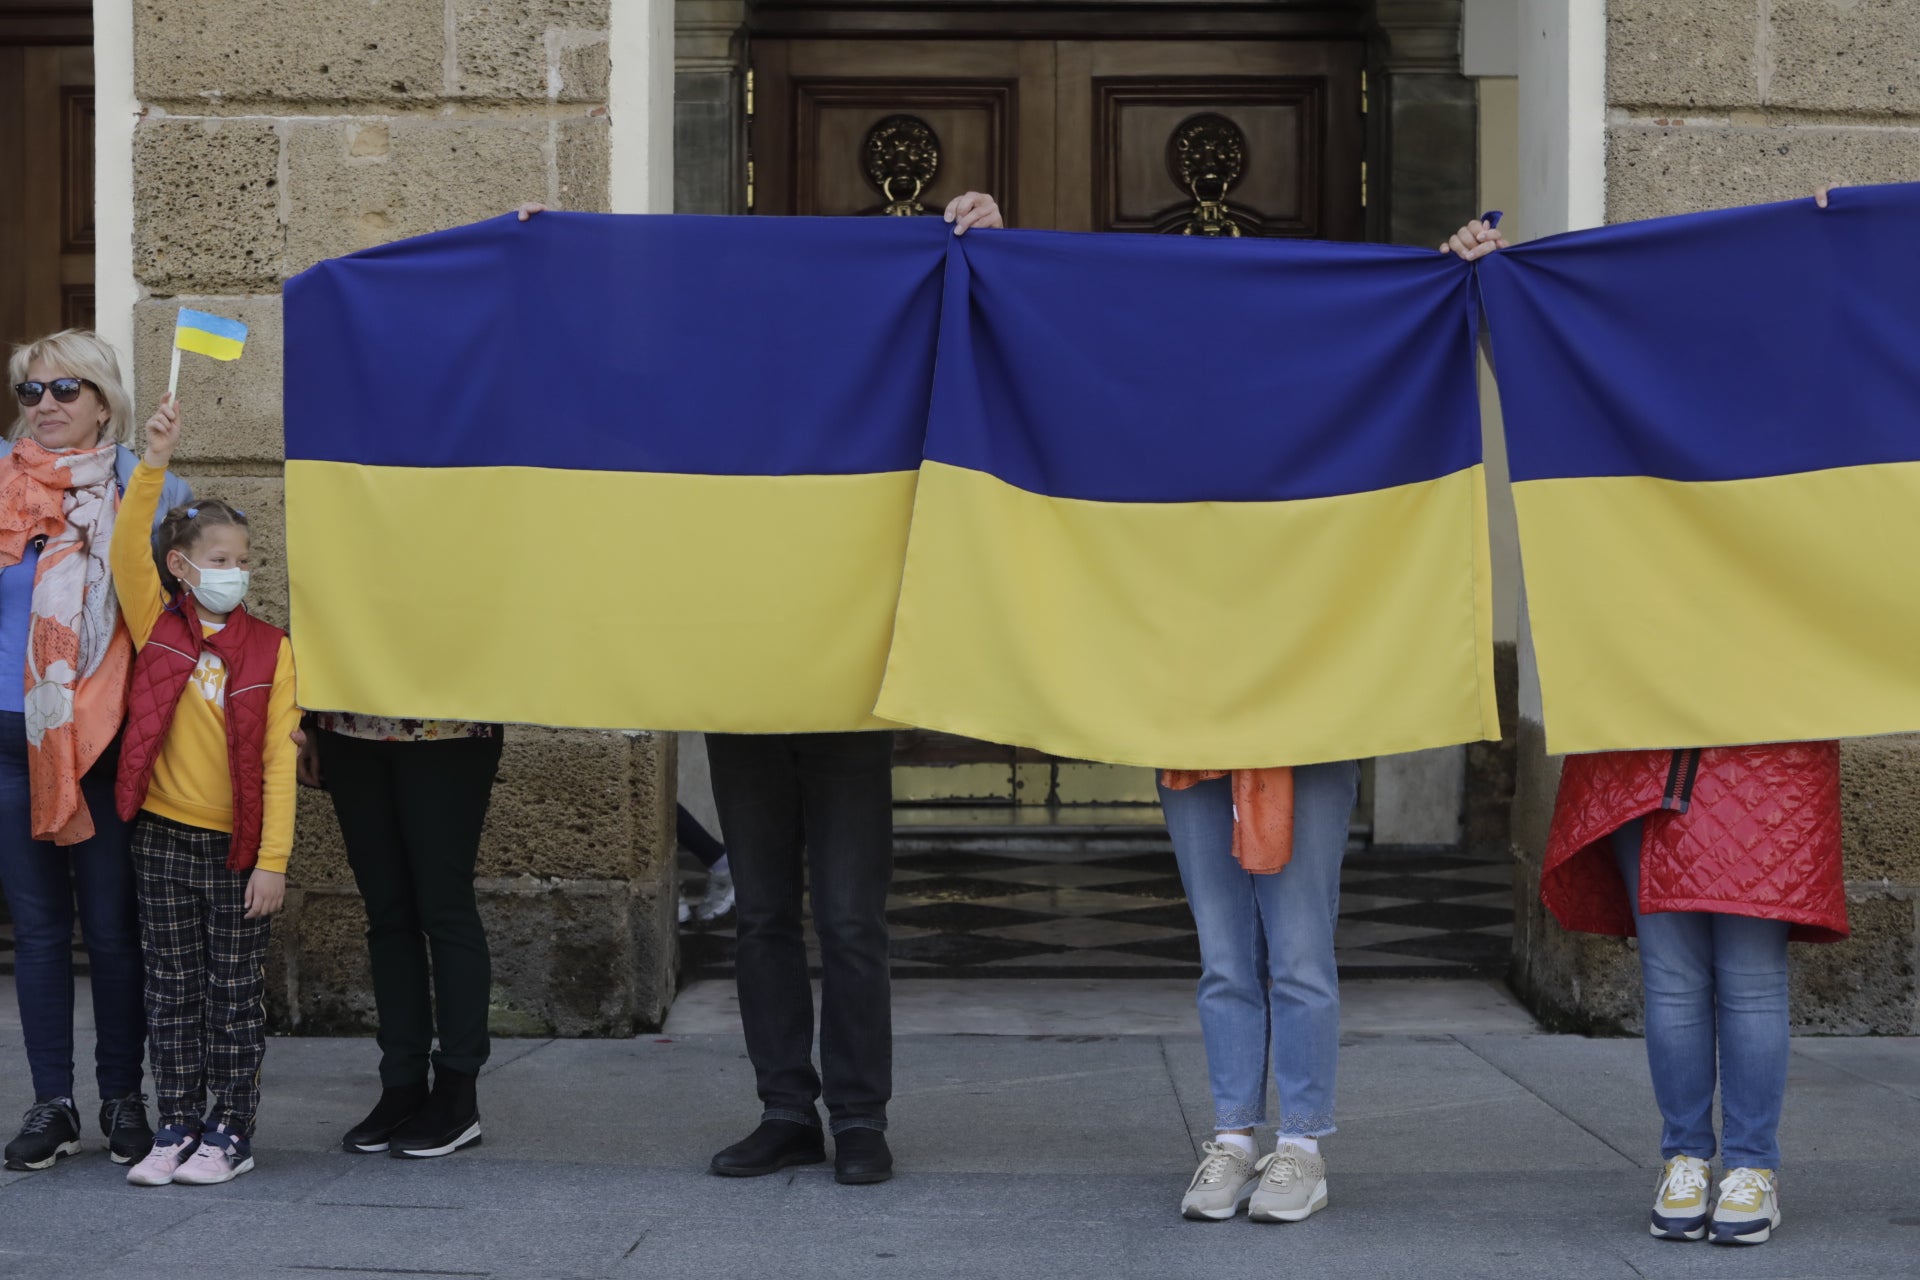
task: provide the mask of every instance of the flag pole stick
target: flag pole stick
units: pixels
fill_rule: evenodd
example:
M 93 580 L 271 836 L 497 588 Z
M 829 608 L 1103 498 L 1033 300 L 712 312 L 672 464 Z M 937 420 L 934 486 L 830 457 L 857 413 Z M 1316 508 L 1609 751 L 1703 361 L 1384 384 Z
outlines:
M 175 346 L 172 351 L 168 390 L 167 395 L 170 400 L 176 396 L 181 364 L 181 357 L 182 353 L 179 347 Z

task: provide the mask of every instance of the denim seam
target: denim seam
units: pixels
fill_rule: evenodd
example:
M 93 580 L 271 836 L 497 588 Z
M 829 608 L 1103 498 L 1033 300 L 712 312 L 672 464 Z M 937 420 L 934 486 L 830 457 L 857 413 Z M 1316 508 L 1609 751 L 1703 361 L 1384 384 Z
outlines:
M 888 1123 L 883 1119 L 877 1119 L 865 1117 L 848 1117 L 831 1121 L 830 1132 L 837 1135 L 848 1130 L 863 1128 L 884 1132 Z
M 817 1113 L 779 1108 L 766 1108 L 762 1114 L 762 1121 L 778 1120 L 807 1125 L 816 1128 L 821 1127 Z

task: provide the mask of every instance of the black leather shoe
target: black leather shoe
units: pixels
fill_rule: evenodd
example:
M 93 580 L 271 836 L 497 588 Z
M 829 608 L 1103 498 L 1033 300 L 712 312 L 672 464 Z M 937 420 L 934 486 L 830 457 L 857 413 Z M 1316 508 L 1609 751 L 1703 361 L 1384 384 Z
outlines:
M 373 1110 L 344 1136 L 342 1146 L 345 1151 L 356 1154 L 374 1154 L 388 1151 L 391 1138 L 424 1107 L 430 1095 L 426 1082 L 422 1081 L 411 1085 L 384 1088 Z
M 711 1160 L 709 1172 L 718 1176 L 737 1177 L 762 1176 L 790 1166 L 822 1163 L 825 1159 L 824 1135 L 818 1126 L 778 1119 L 769 1119 L 764 1121 L 746 1138 L 716 1154 Z
M 873 1128 L 857 1127 L 843 1130 L 835 1134 L 835 1178 L 838 1183 L 852 1185 L 878 1183 L 890 1179 L 893 1171 L 893 1159 L 883 1131 Z

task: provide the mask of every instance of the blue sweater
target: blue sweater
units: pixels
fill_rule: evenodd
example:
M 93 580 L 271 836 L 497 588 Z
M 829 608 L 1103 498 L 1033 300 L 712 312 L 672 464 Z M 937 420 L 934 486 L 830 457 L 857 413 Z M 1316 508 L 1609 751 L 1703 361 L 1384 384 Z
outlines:
M 0 570 L 0 712 L 24 713 L 24 677 L 31 616 L 31 598 L 39 549 L 29 542 L 19 562 Z M 183 480 L 170 473 L 166 478 L 159 518 L 176 505 L 191 501 L 193 492 Z M 118 451 L 116 470 L 119 486 L 123 492 L 139 459 L 124 445 Z M 10 454 L 12 443 L 0 439 L 0 459 Z

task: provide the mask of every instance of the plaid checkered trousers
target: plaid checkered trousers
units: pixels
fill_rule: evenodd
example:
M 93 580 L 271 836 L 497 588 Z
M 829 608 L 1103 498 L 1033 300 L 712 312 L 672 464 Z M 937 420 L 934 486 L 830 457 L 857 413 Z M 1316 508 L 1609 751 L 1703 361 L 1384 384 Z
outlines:
M 133 830 L 132 851 L 140 909 L 150 1061 L 161 1124 L 221 1125 L 240 1135 L 252 1135 L 259 1101 L 259 1072 L 264 1053 L 264 968 L 270 918 L 244 919 L 247 873 L 227 870 L 230 836 L 142 812 Z

